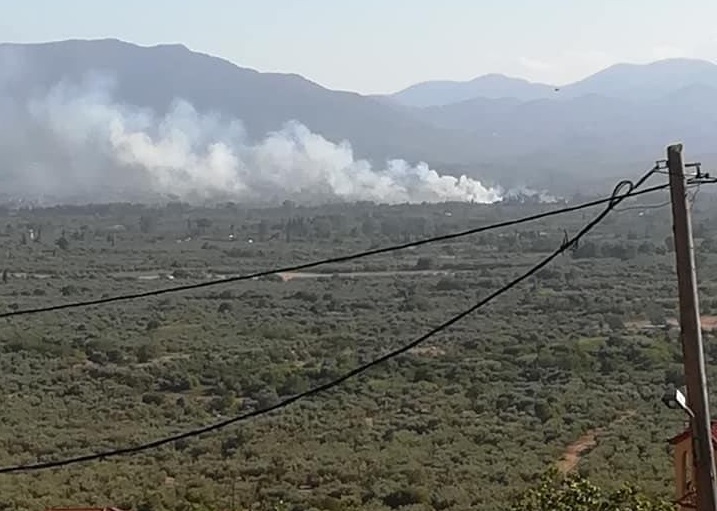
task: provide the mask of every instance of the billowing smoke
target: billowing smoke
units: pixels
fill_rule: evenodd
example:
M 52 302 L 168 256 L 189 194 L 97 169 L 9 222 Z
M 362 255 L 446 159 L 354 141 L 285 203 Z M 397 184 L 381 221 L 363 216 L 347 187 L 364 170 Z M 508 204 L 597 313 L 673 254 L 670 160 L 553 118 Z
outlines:
M 501 190 L 488 188 L 475 179 L 440 174 L 423 163 L 413 167 L 403 160 L 392 160 L 379 169 L 367 161 L 355 158 L 348 142 L 334 144 L 296 122 L 291 122 L 257 142 L 250 142 L 239 120 L 225 119 L 218 115 L 198 113 L 188 102 L 178 100 L 166 115 L 158 116 L 154 112 L 118 103 L 112 97 L 110 84 L 96 77 L 79 86 L 66 83 L 58 84 L 47 94 L 22 104 L 2 99 L 2 83 L 0 87 L 0 115 L 7 120 L 0 129 L 0 186 L 4 193 L 66 201 L 151 200 L 159 196 L 174 197 L 191 202 L 220 201 L 251 202 L 274 202 L 289 199 L 305 202 L 370 200 L 385 203 L 463 201 L 490 203 L 500 199 Z

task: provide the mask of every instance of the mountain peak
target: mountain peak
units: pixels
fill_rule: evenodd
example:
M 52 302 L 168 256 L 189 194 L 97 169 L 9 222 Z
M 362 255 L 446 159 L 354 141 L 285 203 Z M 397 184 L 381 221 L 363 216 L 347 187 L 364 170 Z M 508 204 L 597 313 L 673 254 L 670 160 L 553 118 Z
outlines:
M 505 84 L 509 86 L 520 83 L 525 84 L 531 84 L 535 85 L 536 83 L 523 78 L 510 76 L 498 73 L 488 73 L 476 77 L 465 83 L 478 84 L 482 83 L 485 84 L 489 83 L 494 84 Z M 540 86 L 544 84 L 536 84 Z
M 717 83 L 717 65 L 709 61 L 691 58 L 671 58 L 648 63 L 617 63 L 574 83 L 560 87 L 562 98 L 589 95 L 599 95 L 625 99 L 656 99 L 679 89 L 693 85 L 708 85 Z M 418 83 L 389 96 L 394 101 L 407 107 L 418 107 L 443 106 L 475 99 L 513 99 L 521 101 L 554 98 L 555 86 L 497 73 L 488 73 L 466 81 L 430 81 Z
M 640 73 L 687 73 L 691 75 L 697 73 L 712 72 L 717 69 L 717 65 L 706 60 L 690 58 L 670 58 L 644 63 L 616 63 L 583 79 L 575 83 L 580 83 L 602 75 L 608 75 L 616 73 L 631 73 L 635 74 Z
M 482 75 L 468 81 L 430 81 L 417 84 L 391 95 L 392 99 L 405 106 L 420 107 L 440 106 L 469 100 L 477 98 L 496 99 L 516 99 L 525 101 L 548 97 L 552 87 L 546 84 L 532 83 L 524 79 L 511 77 L 496 73 Z
M 622 63 L 613 65 L 584 79 L 569 85 L 562 87 L 562 94 L 573 97 L 590 94 L 596 94 L 627 99 L 640 100 L 656 99 L 666 95 L 673 91 L 693 85 L 707 85 L 717 83 L 717 65 L 704 60 L 681 58 L 671 58 L 648 63 Z

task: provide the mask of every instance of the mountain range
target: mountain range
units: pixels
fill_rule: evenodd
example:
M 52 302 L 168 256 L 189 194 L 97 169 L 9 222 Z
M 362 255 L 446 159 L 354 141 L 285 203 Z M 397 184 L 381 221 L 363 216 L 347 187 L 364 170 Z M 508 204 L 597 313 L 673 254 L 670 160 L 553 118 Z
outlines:
M 668 59 L 646 64 L 616 64 L 577 82 L 561 86 L 530 82 L 526 80 L 497 74 L 484 75 L 468 81 L 429 81 L 415 84 L 388 97 L 405 106 L 420 107 L 442 106 L 477 98 L 492 99 L 510 98 L 522 101 L 545 99 L 563 100 L 592 95 L 597 95 L 615 99 L 634 100 L 655 100 L 685 88 L 696 86 L 717 86 L 717 66 L 709 62 L 695 59 Z
M 467 82 L 436 81 L 417 84 L 391 95 L 377 97 L 327 89 L 296 74 L 264 73 L 238 66 L 226 60 L 190 50 L 180 44 L 143 47 L 113 39 L 99 40 L 73 40 L 34 44 L 0 44 L 0 100 L 18 104 L 49 93 L 59 84 L 80 83 L 93 75 L 111 78 L 113 99 L 161 114 L 168 112 L 176 99 L 188 100 L 199 112 L 217 112 L 226 117 L 241 119 L 250 137 L 259 138 L 293 119 L 333 142 L 349 141 L 357 156 L 379 162 L 392 158 L 421 161 L 449 173 L 462 173 L 506 186 L 544 187 L 563 193 L 592 185 L 601 186 L 614 177 L 636 172 L 663 156 L 665 145 L 683 140 L 690 158 L 717 163 L 717 65 L 701 60 L 673 59 L 642 65 L 618 64 L 579 81 L 558 87 L 490 73 Z

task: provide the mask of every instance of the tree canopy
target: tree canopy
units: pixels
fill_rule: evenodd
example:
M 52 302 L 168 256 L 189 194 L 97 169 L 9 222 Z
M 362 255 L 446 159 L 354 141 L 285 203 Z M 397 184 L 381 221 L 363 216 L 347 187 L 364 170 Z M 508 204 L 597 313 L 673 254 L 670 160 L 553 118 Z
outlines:
M 538 484 L 520 493 L 511 507 L 511 511 L 674 511 L 674 504 L 666 500 L 649 496 L 642 492 L 638 487 L 628 483 L 617 489 L 609 490 L 599 487 L 578 474 L 563 476 L 552 470 L 542 477 Z

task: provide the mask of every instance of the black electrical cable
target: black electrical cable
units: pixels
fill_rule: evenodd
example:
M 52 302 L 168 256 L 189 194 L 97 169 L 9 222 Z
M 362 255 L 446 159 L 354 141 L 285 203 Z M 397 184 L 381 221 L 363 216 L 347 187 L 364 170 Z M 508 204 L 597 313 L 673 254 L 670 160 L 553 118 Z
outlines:
M 635 183 L 626 180 L 618 183 L 605 209 L 571 238 L 567 240 L 552 253 L 526 272 L 465 310 L 454 316 L 413 341 L 356 368 L 331 381 L 285 399 L 272 406 L 256 410 L 203 427 L 149 442 L 144 444 L 84 455 L 53 461 L 40 462 L 32 464 L 11 466 L 0 468 L 0 474 L 35 471 L 55 468 L 114 457 L 130 455 L 156 448 L 181 440 L 220 430 L 236 423 L 267 414 L 286 407 L 300 400 L 325 392 L 338 386 L 347 380 L 410 350 L 453 325 L 538 272 L 571 247 L 597 225 L 619 204 L 626 198 L 640 192 L 633 193 L 654 171 L 654 169 Z M 668 184 L 648 188 L 643 193 L 665 189 Z M 624 194 L 618 193 L 624 188 L 629 188 L 628 192 Z

